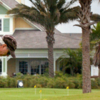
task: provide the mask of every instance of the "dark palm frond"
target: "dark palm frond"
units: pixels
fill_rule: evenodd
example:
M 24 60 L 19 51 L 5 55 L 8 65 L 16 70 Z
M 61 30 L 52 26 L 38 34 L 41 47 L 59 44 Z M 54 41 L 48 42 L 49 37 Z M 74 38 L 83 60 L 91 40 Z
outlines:
M 78 18 L 76 10 L 77 12 L 79 9 L 79 7 L 76 7 L 70 8 L 71 4 L 72 4 L 77 0 L 72 0 L 66 4 L 65 1 L 66 0 L 30 0 L 30 1 L 33 5 L 32 7 L 28 7 L 28 6 L 22 4 L 18 4 L 16 7 L 9 11 L 8 10 L 8 14 L 13 14 L 18 17 L 19 15 L 19 17 L 23 17 L 35 22 L 36 22 L 44 26 L 46 30 L 51 32 L 52 33 L 53 33 L 55 25 L 56 25 L 63 22 L 68 22 L 69 20 L 73 20 Z M 65 5 L 67 6 L 64 6 Z
M 96 52 L 94 58 L 94 64 L 95 66 L 99 66 L 100 68 L 100 43 L 96 48 Z
M 100 21 L 100 15 L 96 14 L 94 14 L 91 16 L 91 20 L 94 21 Z
M 93 60 L 93 63 L 95 66 L 99 66 L 100 68 L 100 23 L 97 23 L 97 25 L 93 27 L 92 32 L 90 35 L 90 36 L 91 49 L 94 49 L 95 47 L 95 52 Z
M 59 0 L 57 4 L 57 8 L 61 9 L 65 3 L 67 1 L 63 0 Z
M 60 19 L 62 19 L 59 21 L 63 22 L 67 22 L 71 20 L 74 20 L 78 18 L 78 14 L 77 16 L 78 13 L 77 13 L 80 9 L 80 7 L 78 6 L 76 7 L 70 8 L 63 12 Z
M 62 55 L 59 59 L 59 63 L 62 67 L 63 65 L 63 69 L 71 68 L 74 74 L 75 69 L 81 69 L 82 63 L 82 50 L 81 49 L 73 50 L 69 49 L 65 49 L 67 50 L 64 50 L 64 55 Z
M 72 0 L 68 2 L 65 6 L 66 10 L 68 8 L 78 0 Z
M 90 35 L 90 42 L 91 46 L 90 44 L 91 50 L 95 47 L 96 47 L 96 46 L 100 41 L 100 23 L 97 23 L 96 27 L 95 24 L 92 29 L 92 33 Z

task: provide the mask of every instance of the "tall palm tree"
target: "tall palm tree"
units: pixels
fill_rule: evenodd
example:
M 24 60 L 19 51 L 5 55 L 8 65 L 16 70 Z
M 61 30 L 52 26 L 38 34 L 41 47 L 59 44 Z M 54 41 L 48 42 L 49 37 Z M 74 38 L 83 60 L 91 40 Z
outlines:
M 90 39 L 91 25 L 95 24 L 99 19 L 100 21 L 100 16 L 97 16 L 97 14 L 93 15 L 92 16 L 91 10 L 91 6 L 92 0 L 78 0 L 80 4 L 81 8 L 80 6 L 80 11 L 78 15 L 80 20 L 78 20 L 80 24 L 79 25 L 75 25 L 81 27 L 82 29 L 82 61 L 83 59 L 82 63 L 83 71 L 82 69 L 83 77 L 83 93 L 87 93 L 91 92 L 91 85 L 90 70 Z M 91 19 L 95 21 L 91 22 Z
M 90 69 L 90 34 L 91 30 L 90 26 L 94 24 L 96 22 L 90 22 L 91 20 L 91 14 L 92 16 L 91 10 L 91 6 L 92 0 L 79 0 L 80 5 L 81 7 L 80 6 L 80 11 L 78 15 L 79 17 L 79 23 L 81 24 L 77 25 L 75 25 L 81 27 L 82 29 L 82 61 L 83 59 L 82 63 L 82 67 L 83 69 L 82 68 L 83 80 L 83 93 L 87 93 L 91 92 L 91 84 Z
M 13 14 L 17 17 L 23 17 L 35 22 L 39 23 L 40 24 L 45 28 L 47 36 L 46 37 L 47 42 L 48 46 L 48 51 L 49 67 L 49 75 L 50 77 L 54 77 L 54 70 L 53 66 L 54 68 L 53 51 L 53 46 L 55 41 L 54 36 L 55 32 L 54 31 L 56 25 L 63 22 L 69 22 L 67 21 L 77 19 L 77 16 L 76 11 L 78 11 L 79 7 L 75 7 L 71 8 L 70 6 L 74 3 L 75 3 L 76 0 L 69 0 L 71 1 L 66 3 L 66 0 L 29 0 L 33 5 L 32 7 L 28 7 L 28 6 L 22 4 L 18 4 L 15 9 L 14 7 L 12 10 L 8 11 L 8 14 Z

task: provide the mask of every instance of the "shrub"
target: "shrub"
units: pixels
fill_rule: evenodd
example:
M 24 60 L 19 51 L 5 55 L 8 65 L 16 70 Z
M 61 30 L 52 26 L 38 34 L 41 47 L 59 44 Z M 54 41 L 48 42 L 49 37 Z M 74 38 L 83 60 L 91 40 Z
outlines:
M 100 78 L 97 78 L 96 80 L 99 87 L 100 87 Z
M 66 81 L 62 78 L 59 77 L 55 79 L 55 86 L 53 87 L 58 88 L 66 88 L 67 84 L 68 85 Z
M 91 88 L 93 89 L 97 89 L 98 88 L 98 84 L 97 81 L 93 80 L 91 80 Z
M 71 87 L 71 89 L 75 88 L 75 84 L 74 83 L 70 81 L 68 85 L 70 89 Z
M 80 87 L 81 89 L 81 81 L 77 79 L 76 79 L 72 82 L 75 84 L 75 88 L 79 89 Z
M 29 75 L 25 75 L 21 76 L 19 75 L 15 77 L 8 77 L 6 78 L 0 77 L 0 88 L 13 88 L 17 87 L 17 82 L 18 80 L 22 80 L 24 83 L 24 87 L 32 87 L 32 89 L 35 85 L 39 88 L 46 88 L 44 87 L 49 88 L 67 88 L 65 87 L 69 86 L 69 88 L 78 88 L 76 89 L 82 88 L 82 80 L 80 75 L 79 75 L 76 77 L 68 77 L 65 75 L 58 75 L 58 76 L 53 78 L 47 77 L 43 75 L 42 76 L 38 75 L 34 76 Z M 95 80 L 93 80 L 91 81 L 92 85 L 91 83 L 93 89 L 95 89 L 100 88 L 100 80 L 99 78 Z
M 47 87 L 50 88 L 54 88 L 55 84 L 54 80 L 52 78 L 50 79 L 49 80 L 47 84 Z

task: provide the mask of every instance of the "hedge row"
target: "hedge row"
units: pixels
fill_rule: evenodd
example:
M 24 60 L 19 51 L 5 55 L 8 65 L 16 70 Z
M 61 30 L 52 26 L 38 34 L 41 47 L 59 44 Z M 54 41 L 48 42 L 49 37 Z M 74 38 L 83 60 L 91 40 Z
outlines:
M 57 77 L 51 78 L 43 76 L 38 76 L 40 75 L 34 76 L 28 75 L 26 76 L 19 76 L 15 77 L 11 78 L 13 77 L 8 77 L 6 78 L 0 77 L 0 88 L 13 88 L 17 87 L 17 82 L 18 80 L 22 80 L 24 84 L 25 89 L 26 88 L 31 87 L 32 89 L 35 85 L 39 88 L 42 88 L 40 87 L 45 88 L 66 88 L 68 85 L 70 88 L 81 89 L 82 87 L 82 79 L 78 77 L 65 77 L 67 76 Z M 97 89 L 100 88 L 100 79 L 95 79 L 97 80 L 91 80 L 92 84 L 91 84 L 93 89 Z

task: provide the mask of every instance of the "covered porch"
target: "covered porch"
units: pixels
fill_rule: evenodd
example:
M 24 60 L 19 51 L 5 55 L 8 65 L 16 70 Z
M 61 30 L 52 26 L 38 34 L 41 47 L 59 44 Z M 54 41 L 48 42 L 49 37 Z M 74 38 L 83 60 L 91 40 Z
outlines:
M 11 56 L 7 57 L 0 57 L 1 61 L 0 62 L 0 76 L 12 76 L 14 72 L 15 73 L 19 73 L 19 72 L 23 74 L 28 74 L 32 75 L 37 74 L 43 74 L 48 72 L 48 55 L 47 50 L 17 50 L 16 53 L 16 59 L 11 58 Z M 54 50 L 54 73 L 57 70 L 59 70 L 59 67 L 57 63 L 57 59 L 62 55 L 62 51 Z

